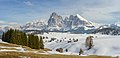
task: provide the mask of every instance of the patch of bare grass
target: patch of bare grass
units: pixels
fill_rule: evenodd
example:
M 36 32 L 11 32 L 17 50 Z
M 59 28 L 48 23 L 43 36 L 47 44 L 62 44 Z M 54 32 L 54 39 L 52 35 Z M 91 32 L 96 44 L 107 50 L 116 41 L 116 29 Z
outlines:
M 27 51 L 27 53 L 13 52 L 0 52 L 0 58 L 2 57 L 3 58 L 12 58 L 10 57 L 15 58 L 19 58 L 24 57 L 28 58 L 26 57 L 33 58 L 116 58 L 118 57 L 105 56 L 97 56 L 95 55 L 85 56 L 71 55 L 66 55 L 52 54 L 40 54 L 28 53 Z

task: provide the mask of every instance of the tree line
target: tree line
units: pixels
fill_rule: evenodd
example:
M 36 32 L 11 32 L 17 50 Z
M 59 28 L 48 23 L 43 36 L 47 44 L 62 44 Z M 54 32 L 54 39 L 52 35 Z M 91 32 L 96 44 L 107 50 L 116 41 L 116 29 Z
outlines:
M 8 31 L 3 33 L 2 36 L 2 41 L 6 42 L 20 45 L 27 46 L 33 49 L 44 49 L 44 47 L 43 40 L 41 36 L 39 37 L 32 34 L 28 34 L 28 35 L 25 33 L 19 30 L 15 30 L 12 29 L 8 30 Z

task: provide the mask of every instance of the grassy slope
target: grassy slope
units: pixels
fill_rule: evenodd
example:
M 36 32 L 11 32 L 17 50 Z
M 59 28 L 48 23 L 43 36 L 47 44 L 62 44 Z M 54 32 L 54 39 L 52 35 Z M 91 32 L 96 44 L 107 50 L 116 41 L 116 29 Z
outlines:
M 94 56 L 96 55 L 92 56 L 94 55 L 90 56 L 83 56 L 69 55 L 61 55 L 53 54 L 55 55 L 51 54 L 53 55 L 47 54 L 40 54 L 28 53 L 14 52 L 0 52 L 0 58 L 20 58 L 24 57 L 31 58 L 113 58 L 109 56 Z

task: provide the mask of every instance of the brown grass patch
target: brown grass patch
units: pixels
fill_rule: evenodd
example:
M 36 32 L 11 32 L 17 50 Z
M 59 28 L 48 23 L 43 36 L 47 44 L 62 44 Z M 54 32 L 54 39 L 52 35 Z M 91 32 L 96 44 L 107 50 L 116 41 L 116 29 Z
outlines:
M 34 58 L 113 58 L 113 57 L 107 56 L 99 56 L 93 55 L 89 56 L 85 56 L 71 55 L 64 55 L 52 54 L 53 55 L 47 54 L 37 54 L 31 53 L 27 53 L 13 52 L 0 52 L 0 58 L 20 58 L 25 57 L 29 58 L 27 57 Z M 118 58 L 116 57 L 114 57 L 114 58 Z
M 18 50 L 15 48 L 0 48 L 0 50 Z
M 45 48 L 42 50 L 47 51 L 53 51 L 51 49 Z
M 0 43 L 0 46 L 4 46 L 11 47 L 19 47 L 20 45 L 8 43 Z

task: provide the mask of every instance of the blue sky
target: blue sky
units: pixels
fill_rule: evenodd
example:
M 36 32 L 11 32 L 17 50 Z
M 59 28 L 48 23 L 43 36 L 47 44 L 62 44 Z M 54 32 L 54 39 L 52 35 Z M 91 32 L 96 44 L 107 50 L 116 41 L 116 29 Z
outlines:
M 19 23 L 20 24 L 24 24 L 28 21 L 39 20 L 41 19 L 46 20 L 44 19 L 48 20 L 51 13 L 54 12 L 55 12 L 64 17 L 72 14 L 73 15 L 79 14 L 88 20 L 92 21 L 92 22 L 108 24 L 108 23 L 112 23 L 119 22 L 120 20 L 120 0 L 0 0 L 0 24 L 7 24 L 5 23 L 10 24 L 8 23 L 13 24 Z

